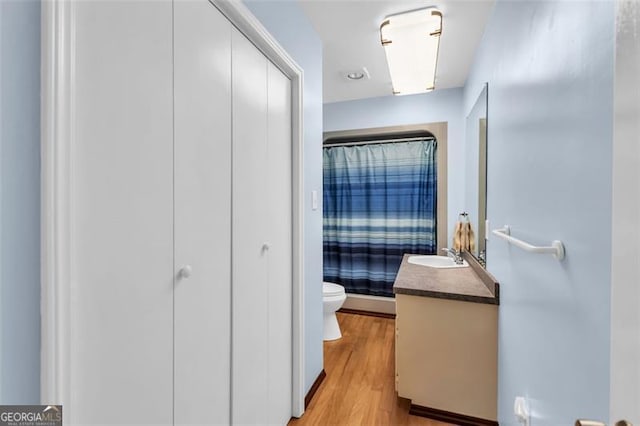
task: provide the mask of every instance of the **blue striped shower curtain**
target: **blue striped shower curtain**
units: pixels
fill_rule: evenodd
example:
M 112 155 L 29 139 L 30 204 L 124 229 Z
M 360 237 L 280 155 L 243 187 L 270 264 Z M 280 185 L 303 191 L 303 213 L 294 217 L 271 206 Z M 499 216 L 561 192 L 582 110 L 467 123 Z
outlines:
M 349 146 L 323 147 L 323 198 L 324 280 L 344 285 L 347 292 L 380 296 L 393 296 L 392 287 L 404 253 L 436 254 L 436 200 L 437 182 L 436 141 L 431 139 L 417 141 Z

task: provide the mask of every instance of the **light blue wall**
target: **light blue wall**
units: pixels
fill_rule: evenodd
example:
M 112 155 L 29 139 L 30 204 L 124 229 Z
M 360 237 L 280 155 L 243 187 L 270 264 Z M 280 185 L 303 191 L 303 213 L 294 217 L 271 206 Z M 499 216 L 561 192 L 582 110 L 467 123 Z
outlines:
M 0 0 L 0 404 L 39 404 L 40 356 L 40 202 L 40 2 L 28 0 Z
M 324 104 L 324 131 L 333 131 L 416 124 L 420 124 L 444 121 L 448 122 L 447 152 L 448 156 L 448 227 L 450 236 L 458 215 L 464 208 L 464 122 L 462 110 L 463 103 L 463 92 L 462 88 L 437 90 L 426 94 L 402 96 L 390 96 Z
M 304 204 L 304 219 L 305 317 L 305 385 L 307 391 L 323 369 L 322 321 L 322 205 L 315 212 L 311 208 L 311 190 L 317 190 L 321 200 L 322 184 L 322 154 L 321 150 L 322 130 L 322 43 L 308 19 L 296 2 L 286 1 L 245 0 L 246 5 L 285 49 L 304 71 L 304 142 L 303 181 L 305 197 Z
M 550 256 L 528 254 L 495 238 L 488 242 L 488 268 L 502 285 L 499 327 L 499 421 L 501 425 L 514 425 L 513 404 L 515 395 L 528 396 L 532 411 L 532 425 L 570 425 L 578 417 L 608 420 L 609 380 L 612 132 L 614 37 L 614 1 L 509 1 L 497 0 L 465 89 L 465 114 L 469 112 L 484 82 L 489 82 L 488 135 L 488 216 L 493 229 L 509 223 L 513 235 L 545 246 L 555 239 L 563 240 L 567 251 L 566 261 L 559 262 Z

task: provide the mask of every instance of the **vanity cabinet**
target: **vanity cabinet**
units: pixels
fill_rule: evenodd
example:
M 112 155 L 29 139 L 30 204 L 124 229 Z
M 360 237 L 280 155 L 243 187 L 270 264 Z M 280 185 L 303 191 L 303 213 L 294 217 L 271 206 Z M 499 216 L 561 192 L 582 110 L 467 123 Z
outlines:
M 497 337 L 498 317 L 497 290 L 493 295 L 471 268 L 440 269 L 408 264 L 406 255 L 394 287 L 396 297 L 396 389 L 399 397 L 411 399 L 411 413 L 459 424 L 497 424 Z

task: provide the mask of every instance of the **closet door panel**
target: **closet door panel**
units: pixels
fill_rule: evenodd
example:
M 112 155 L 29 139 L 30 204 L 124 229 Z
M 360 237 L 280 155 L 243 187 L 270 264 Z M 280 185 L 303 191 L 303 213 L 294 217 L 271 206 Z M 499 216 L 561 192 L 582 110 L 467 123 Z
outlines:
M 215 7 L 205 0 L 176 1 L 174 6 L 175 138 L 175 361 L 175 425 L 207 425 L 228 424 L 230 412 L 230 360 L 231 198 L 231 24 Z M 186 278 L 184 267 L 191 267 L 191 276 Z
M 232 423 L 245 425 L 264 424 L 267 408 L 267 385 L 268 305 L 267 268 L 268 242 L 265 226 L 268 202 L 267 183 L 267 60 L 244 36 L 234 29 L 232 47 L 233 118 L 233 202 L 232 345 Z
M 74 101 L 75 127 L 71 158 L 72 218 L 70 318 L 71 322 L 69 371 L 71 396 L 65 407 L 65 424 L 88 425 L 171 424 L 173 383 L 173 258 L 172 33 L 172 6 L 170 1 L 79 1 L 75 3 Z
M 268 325 L 269 329 L 268 350 L 268 420 L 268 424 L 286 424 L 291 416 L 292 384 L 292 210 L 291 197 L 292 193 L 291 132 L 291 84 L 289 79 L 275 66 L 269 61 L 268 66 L 268 153 L 267 157 L 269 202 L 266 210 L 268 238 L 272 245 L 268 255 Z

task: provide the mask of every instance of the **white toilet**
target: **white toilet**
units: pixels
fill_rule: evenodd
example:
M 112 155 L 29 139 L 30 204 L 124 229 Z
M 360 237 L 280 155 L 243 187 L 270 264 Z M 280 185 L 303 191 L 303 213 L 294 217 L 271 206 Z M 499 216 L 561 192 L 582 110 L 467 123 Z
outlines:
M 335 283 L 323 282 L 323 305 L 324 327 L 324 335 L 323 339 L 326 341 L 339 339 L 342 337 L 338 322 L 335 313 L 343 304 L 346 299 L 346 295 L 344 287 Z

